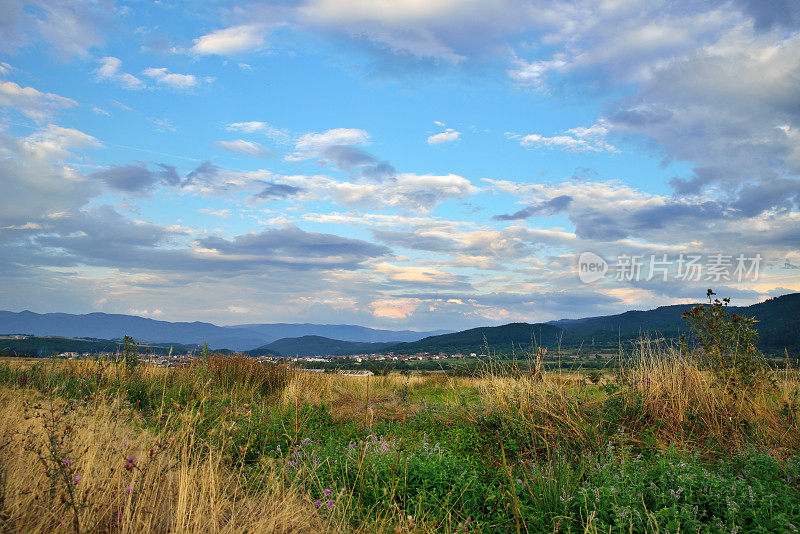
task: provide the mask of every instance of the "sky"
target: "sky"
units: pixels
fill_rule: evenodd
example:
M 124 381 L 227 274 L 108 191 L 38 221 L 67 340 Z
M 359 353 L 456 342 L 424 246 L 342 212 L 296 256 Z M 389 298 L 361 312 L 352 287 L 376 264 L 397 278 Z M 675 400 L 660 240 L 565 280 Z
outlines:
M 386 328 L 447 329 L 592 316 L 703 300 L 707 287 L 743 306 L 800 289 L 800 4 L 792 0 L 671 1 L 605 0 L 284 0 L 268 2 L 0 0 L 0 309 L 15 311 L 134 314 L 156 319 L 231 324 L 282 322 L 344 323 Z

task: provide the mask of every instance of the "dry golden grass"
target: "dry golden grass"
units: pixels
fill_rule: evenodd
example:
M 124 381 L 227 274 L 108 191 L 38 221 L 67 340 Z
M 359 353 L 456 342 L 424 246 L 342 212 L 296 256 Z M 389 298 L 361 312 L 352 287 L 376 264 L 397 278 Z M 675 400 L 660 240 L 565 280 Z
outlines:
M 335 531 L 340 528 L 317 514 L 312 504 L 280 481 L 278 471 L 265 467 L 263 490 L 257 493 L 245 491 L 240 473 L 224 465 L 219 452 L 204 449 L 193 433 L 191 415 L 187 415 L 178 435 L 159 435 L 137 428 L 135 421 L 114 401 L 97 399 L 86 405 L 71 406 L 63 401 L 52 401 L 29 390 L 2 388 L 0 395 L 5 414 L 0 423 L 0 459 L 3 487 L 0 515 L 3 531 L 42 533 L 72 532 L 167 533 L 310 532 Z M 50 456 L 46 446 L 51 435 L 63 452 L 43 461 L 39 455 Z M 135 468 L 127 459 L 135 456 Z
M 582 442 L 591 440 L 591 427 L 599 424 L 597 407 L 602 403 L 613 403 L 622 411 L 635 417 L 620 417 L 630 432 L 646 430 L 664 447 L 672 444 L 684 449 L 691 449 L 709 443 L 725 444 L 727 450 L 736 451 L 753 444 L 779 452 L 800 450 L 800 420 L 794 415 L 800 407 L 800 382 L 797 371 L 781 371 L 772 373 L 770 379 L 745 390 L 735 389 L 719 383 L 706 371 L 699 368 L 696 363 L 668 346 L 643 342 L 642 347 L 617 373 L 605 372 L 602 383 L 608 384 L 617 381 L 625 386 L 609 393 L 588 385 L 579 374 L 544 373 L 543 378 L 524 376 L 495 376 L 477 379 L 473 383 L 479 390 L 483 405 L 514 413 L 529 424 L 530 429 L 547 437 L 564 439 L 564 432 L 573 433 L 570 439 Z M 579 408 L 564 398 L 579 395 L 583 398 Z

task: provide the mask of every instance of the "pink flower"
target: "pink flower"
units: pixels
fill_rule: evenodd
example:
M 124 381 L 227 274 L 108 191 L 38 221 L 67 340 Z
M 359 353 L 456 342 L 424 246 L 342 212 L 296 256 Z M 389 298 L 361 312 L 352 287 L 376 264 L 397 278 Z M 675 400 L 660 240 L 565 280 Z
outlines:
M 329 489 L 324 489 L 323 492 L 326 496 L 330 496 L 331 494 L 331 490 Z
M 133 490 L 132 486 L 128 486 L 125 491 L 127 493 L 125 494 L 130 494 Z
M 321 501 L 320 500 L 316 500 L 314 504 L 318 509 L 321 505 Z
M 72 483 L 76 485 L 82 480 L 82 477 L 80 475 L 76 475 L 72 477 Z

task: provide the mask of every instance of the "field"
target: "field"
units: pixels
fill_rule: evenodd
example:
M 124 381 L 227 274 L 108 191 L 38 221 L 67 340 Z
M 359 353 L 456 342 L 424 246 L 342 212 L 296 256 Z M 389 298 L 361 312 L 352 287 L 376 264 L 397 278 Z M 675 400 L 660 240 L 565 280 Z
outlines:
M 128 362 L 10 360 L 0 363 L 0 400 L 5 408 L 0 428 L 0 530 L 11 532 L 709 532 L 796 532 L 800 525 L 800 375 L 790 366 L 770 370 L 762 380 L 746 385 L 728 383 L 678 350 L 644 343 L 619 369 L 609 372 L 537 372 L 535 360 L 514 367 L 486 365 L 480 376 L 456 377 L 443 374 L 352 377 L 294 371 L 245 358 L 212 355 L 187 367 L 164 369 Z

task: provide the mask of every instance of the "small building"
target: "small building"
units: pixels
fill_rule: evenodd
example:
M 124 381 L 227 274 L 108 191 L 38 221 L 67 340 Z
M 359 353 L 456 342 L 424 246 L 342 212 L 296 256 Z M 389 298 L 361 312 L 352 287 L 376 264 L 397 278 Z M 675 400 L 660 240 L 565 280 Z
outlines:
M 367 370 L 339 370 L 337 374 L 348 376 L 364 377 L 365 376 L 372 376 L 375 374 L 371 371 Z

